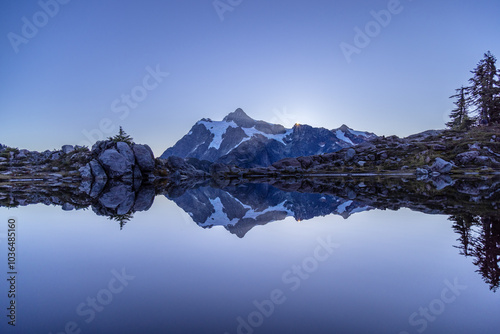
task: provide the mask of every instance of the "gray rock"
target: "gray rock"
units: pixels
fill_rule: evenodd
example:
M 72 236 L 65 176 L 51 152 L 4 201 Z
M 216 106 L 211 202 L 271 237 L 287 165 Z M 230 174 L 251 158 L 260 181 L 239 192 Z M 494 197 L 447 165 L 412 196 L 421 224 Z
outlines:
M 68 203 L 64 203 L 62 206 L 62 210 L 67 211 L 71 211 L 75 209 L 75 208 L 72 204 Z
M 106 185 L 107 181 L 107 179 L 97 178 L 99 179 L 95 179 L 94 183 L 92 185 L 89 196 L 93 198 L 96 198 L 103 190 Z
M 358 166 L 362 167 L 367 163 L 364 161 L 360 161 L 356 164 L 358 164 Z
M 347 161 L 351 161 L 349 160 L 353 159 L 356 154 L 356 152 L 353 148 L 350 148 L 346 151 L 345 156 L 345 160 Z
M 89 163 L 84 166 L 80 167 L 78 171 L 80 172 L 80 175 L 82 179 L 87 180 L 91 180 L 92 178 L 92 174 L 90 165 Z
M 103 207 L 110 209 L 114 209 L 118 207 L 122 203 L 126 201 L 129 196 L 130 191 L 128 187 L 124 184 L 120 184 L 110 188 L 109 190 L 105 192 L 99 197 L 99 201 Z
M 16 156 L 17 159 L 22 159 L 27 158 L 29 151 L 22 149 L 24 150 L 20 150 L 18 154 Z
M 60 158 L 61 157 L 61 153 L 60 152 L 56 152 L 52 154 L 50 158 L 52 160 L 56 160 Z
M 123 215 L 128 213 L 131 212 L 133 206 L 135 201 L 135 193 L 129 189 L 129 190 L 125 199 L 125 200 L 120 203 L 117 208 L 116 214 L 119 215 Z
M 386 160 L 388 158 L 388 154 L 384 151 L 382 152 L 380 152 L 379 157 L 380 160 Z
M 425 169 L 421 168 L 417 168 L 415 174 L 418 176 L 427 176 L 429 173 L 429 171 Z
M 467 152 L 461 153 L 457 155 L 455 159 L 458 163 L 463 164 L 467 164 L 472 162 L 479 156 L 479 152 L 477 151 L 469 151 Z
M 151 172 L 155 169 L 155 164 L 154 155 L 151 149 L 148 145 L 144 145 L 136 144 L 134 145 L 133 146 L 133 150 L 137 163 L 139 166 L 142 172 Z
M 299 168 L 302 166 L 300 162 L 295 158 L 287 158 L 280 160 L 272 164 L 272 166 L 278 169 L 284 169 L 287 167 L 294 167 Z
M 129 160 L 122 155 L 115 149 L 107 149 L 98 157 L 99 161 L 106 172 L 109 178 L 132 178 L 133 171 L 132 169 L 132 165 Z
M 80 193 L 81 192 L 84 193 L 88 195 L 90 194 L 91 188 L 91 184 L 92 186 L 91 180 L 87 179 L 84 179 L 80 184 L 78 189 Z
M 143 178 L 140 169 L 137 165 L 134 165 L 133 174 L 133 179 L 136 180 L 141 180 Z
M 450 172 L 453 167 L 453 164 L 441 158 L 436 158 L 436 159 L 433 165 L 430 167 L 433 172 L 437 172 L 442 174 L 446 174 Z
M 70 153 L 74 151 L 74 147 L 71 145 L 63 145 L 62 148 L 62 152 L 66 154 Z
M 0 162 L 4 162 L 9 160 L 8 159 L 4 157 L 0 157 Z
M 431 181 L 436 188 L 437 190 L 441 190 L 449 186 L 455 185 L 454 184 L 455 182 L 450 176 L 446 175 L 441 175 L 437 177 L 432 179 Z
M 94 160 L 90 160 L 89 164 L 91 168 L 92 174 L 96 180 L 105 180 L 108 178 L 106 173 L 105 171 L 98 161 Z
M 128 144 L 124 142 L 118 142 L 116 145 L 116 147 L 119 153 L 125 157 L 131 164 L 135 164 L 135 158 L 134 154 L 132 150 Z
M 472 150 L 480 150 L 481 148 L 479 143 L 477 142 L 471 145 L 469 145 L 469 149 Z
M 152 206 L 154 199 L 155 195 L 155 191 L 153 187 L 148 187 L 146 188 L 141 188 L 137 194 L 134 205 L 134 208 L 133 206 L 134 211 L 147 211 Z
M 491 164 L 491 158 L 486 156 L 477 156 L 474 161 L 479 164 L 489 166 L 487 165 Z

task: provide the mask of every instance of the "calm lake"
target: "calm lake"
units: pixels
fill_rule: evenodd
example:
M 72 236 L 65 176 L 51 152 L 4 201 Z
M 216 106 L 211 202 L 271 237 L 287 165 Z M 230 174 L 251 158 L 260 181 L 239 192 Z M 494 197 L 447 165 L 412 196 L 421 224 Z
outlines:
M 149 210 L 134 212 L 133 217 L 121 216 L 122 228 L 117 220 L 98 215 L 91 209 L 65 211 L 59 206 L 35 204 L 11 208 L 1 207 L 0 250 L 4 278 L 0 286 L 2 316 L 1 333 L 296 333 L 498 333 L 500 329 L 500 296 L 498 290 L 500 248 L 499 217 L 494 211 L 471 213 L 455 204 L 454 217 L 433 205 L 412 200 L 407 207 L 390 207 L 395 200 L 383 195 L 378 199 L 363 197 L 356 189 L 341 195 L 287 191 L 261 184 L 234 186 L 224 190 L 206 185 L 174 194 L 157 195 Z M 15 222 L 15 268 L 9 268 L 9 222 Z M 499 193 L 492 190 L 478 200 L 478 194 L 465 191 L 460 193 L 472 201 L 495 201 Z M 15 326 L 9 325 L 9 314 L 15 314 Z M 451 191 L 442 189 L 435 183 L 430 191 Z M 15 313 L 10 312 L 11 301 L 15 301 Z M 367 185 L 359 183 L 357 187 L 364 190 Z

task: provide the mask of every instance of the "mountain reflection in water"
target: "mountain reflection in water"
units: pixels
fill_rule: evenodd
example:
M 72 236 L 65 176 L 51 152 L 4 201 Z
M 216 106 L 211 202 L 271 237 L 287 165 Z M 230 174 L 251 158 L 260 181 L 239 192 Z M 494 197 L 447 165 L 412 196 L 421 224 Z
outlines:
M 500 280 L 500 218 L 498 214 L 500 195 L 500 178 L 480 177 L 455 179 L 444 177 L 423 180 L 372 176 L 351 178 L 302 178 L 253 180 L 251 184 L 246 180 L 221 181 L 205 180 L 191 180 L 187 183 L 175 183 L 164 180 L 153 184 L 137 184 L 115 181 L 92 185 L 89 194 L 81 191 L 82 185 L 61 182 L 54 184 L 31 182 L 0 182 L 0 206 L 15 207 L 41 203 L 62 206 L 63 211 L 91 207 L 96 214 L 118 222 L 121 228 L 133 219 L 134 212 L 146 211 L 152 206 L 155 196 L 164 195 L 187 213 L 197 225 L 203 228 L 221 226 L 241 239 L 255 226 L 263 225 L 292 216 L 298 221 L 308 220 L 320 216 L 335 214 L 347 219 L 355 213 L 371 210 L 396 210 L 406 208 L 428 214 L 448 215 L 458 236 L 456 247 L 461 255 L 470 257 L 485 281 L 494 292 L 498 289 Z

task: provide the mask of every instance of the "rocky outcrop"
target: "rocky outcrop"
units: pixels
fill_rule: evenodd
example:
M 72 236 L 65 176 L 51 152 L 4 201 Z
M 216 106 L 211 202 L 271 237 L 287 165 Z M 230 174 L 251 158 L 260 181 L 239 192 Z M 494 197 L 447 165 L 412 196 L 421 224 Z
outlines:
M 80 174 L 83 179 L 105 179 L 128 180 L 147 180 L 154 179 L 155 163 L 155 159 L 152 151 L 149 146 L 119 141 L 108 140 L 106 141 L 98 141 L 93 145 L 91 153 L 92 160 L 85 166 L 80 169 Z M 88 172 L 90 166 L 91 176 Z

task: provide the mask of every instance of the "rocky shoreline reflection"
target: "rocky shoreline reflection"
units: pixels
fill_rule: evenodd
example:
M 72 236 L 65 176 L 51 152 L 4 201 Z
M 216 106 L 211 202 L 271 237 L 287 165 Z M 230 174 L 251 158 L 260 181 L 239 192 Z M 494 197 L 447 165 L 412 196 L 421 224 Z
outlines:
M 254 227 L 285 219 L 291 216 L 298 221 L 308 220 L 320 216 L 335 214 L 347 219 L 353 214 L 370 210 L 396 210 L 406 208 L 427 214 L 449 215 L 458 238 L 460 254 L 471 258 L 491 290 L 496 291 L 500 284 L 500 218 L 498 214 L 498 206 L 500 202 L 500 177 L 430 179 L 375 177 L 348 178 L 339 177 L 319 178 L 237 179 L 221 181 L 206 178 L 146 180 L 123 179 L 119 180 L 94 179 L 89 185 L 85 180 L 80 182 L 65 181 L 18 181 L 0 182 L 0 206 L 12 208 L 36 204 L 55 205 L 67 211 L 89 208 L 97 215 L 106 217 L 117 222 L 121 228 L 133 219 L 135 213 L 150 210 L 156 196 L 162 195 L 173 201 L 188 214 L 195 223 L 204 229 L 220 226 L 241 239 Z

